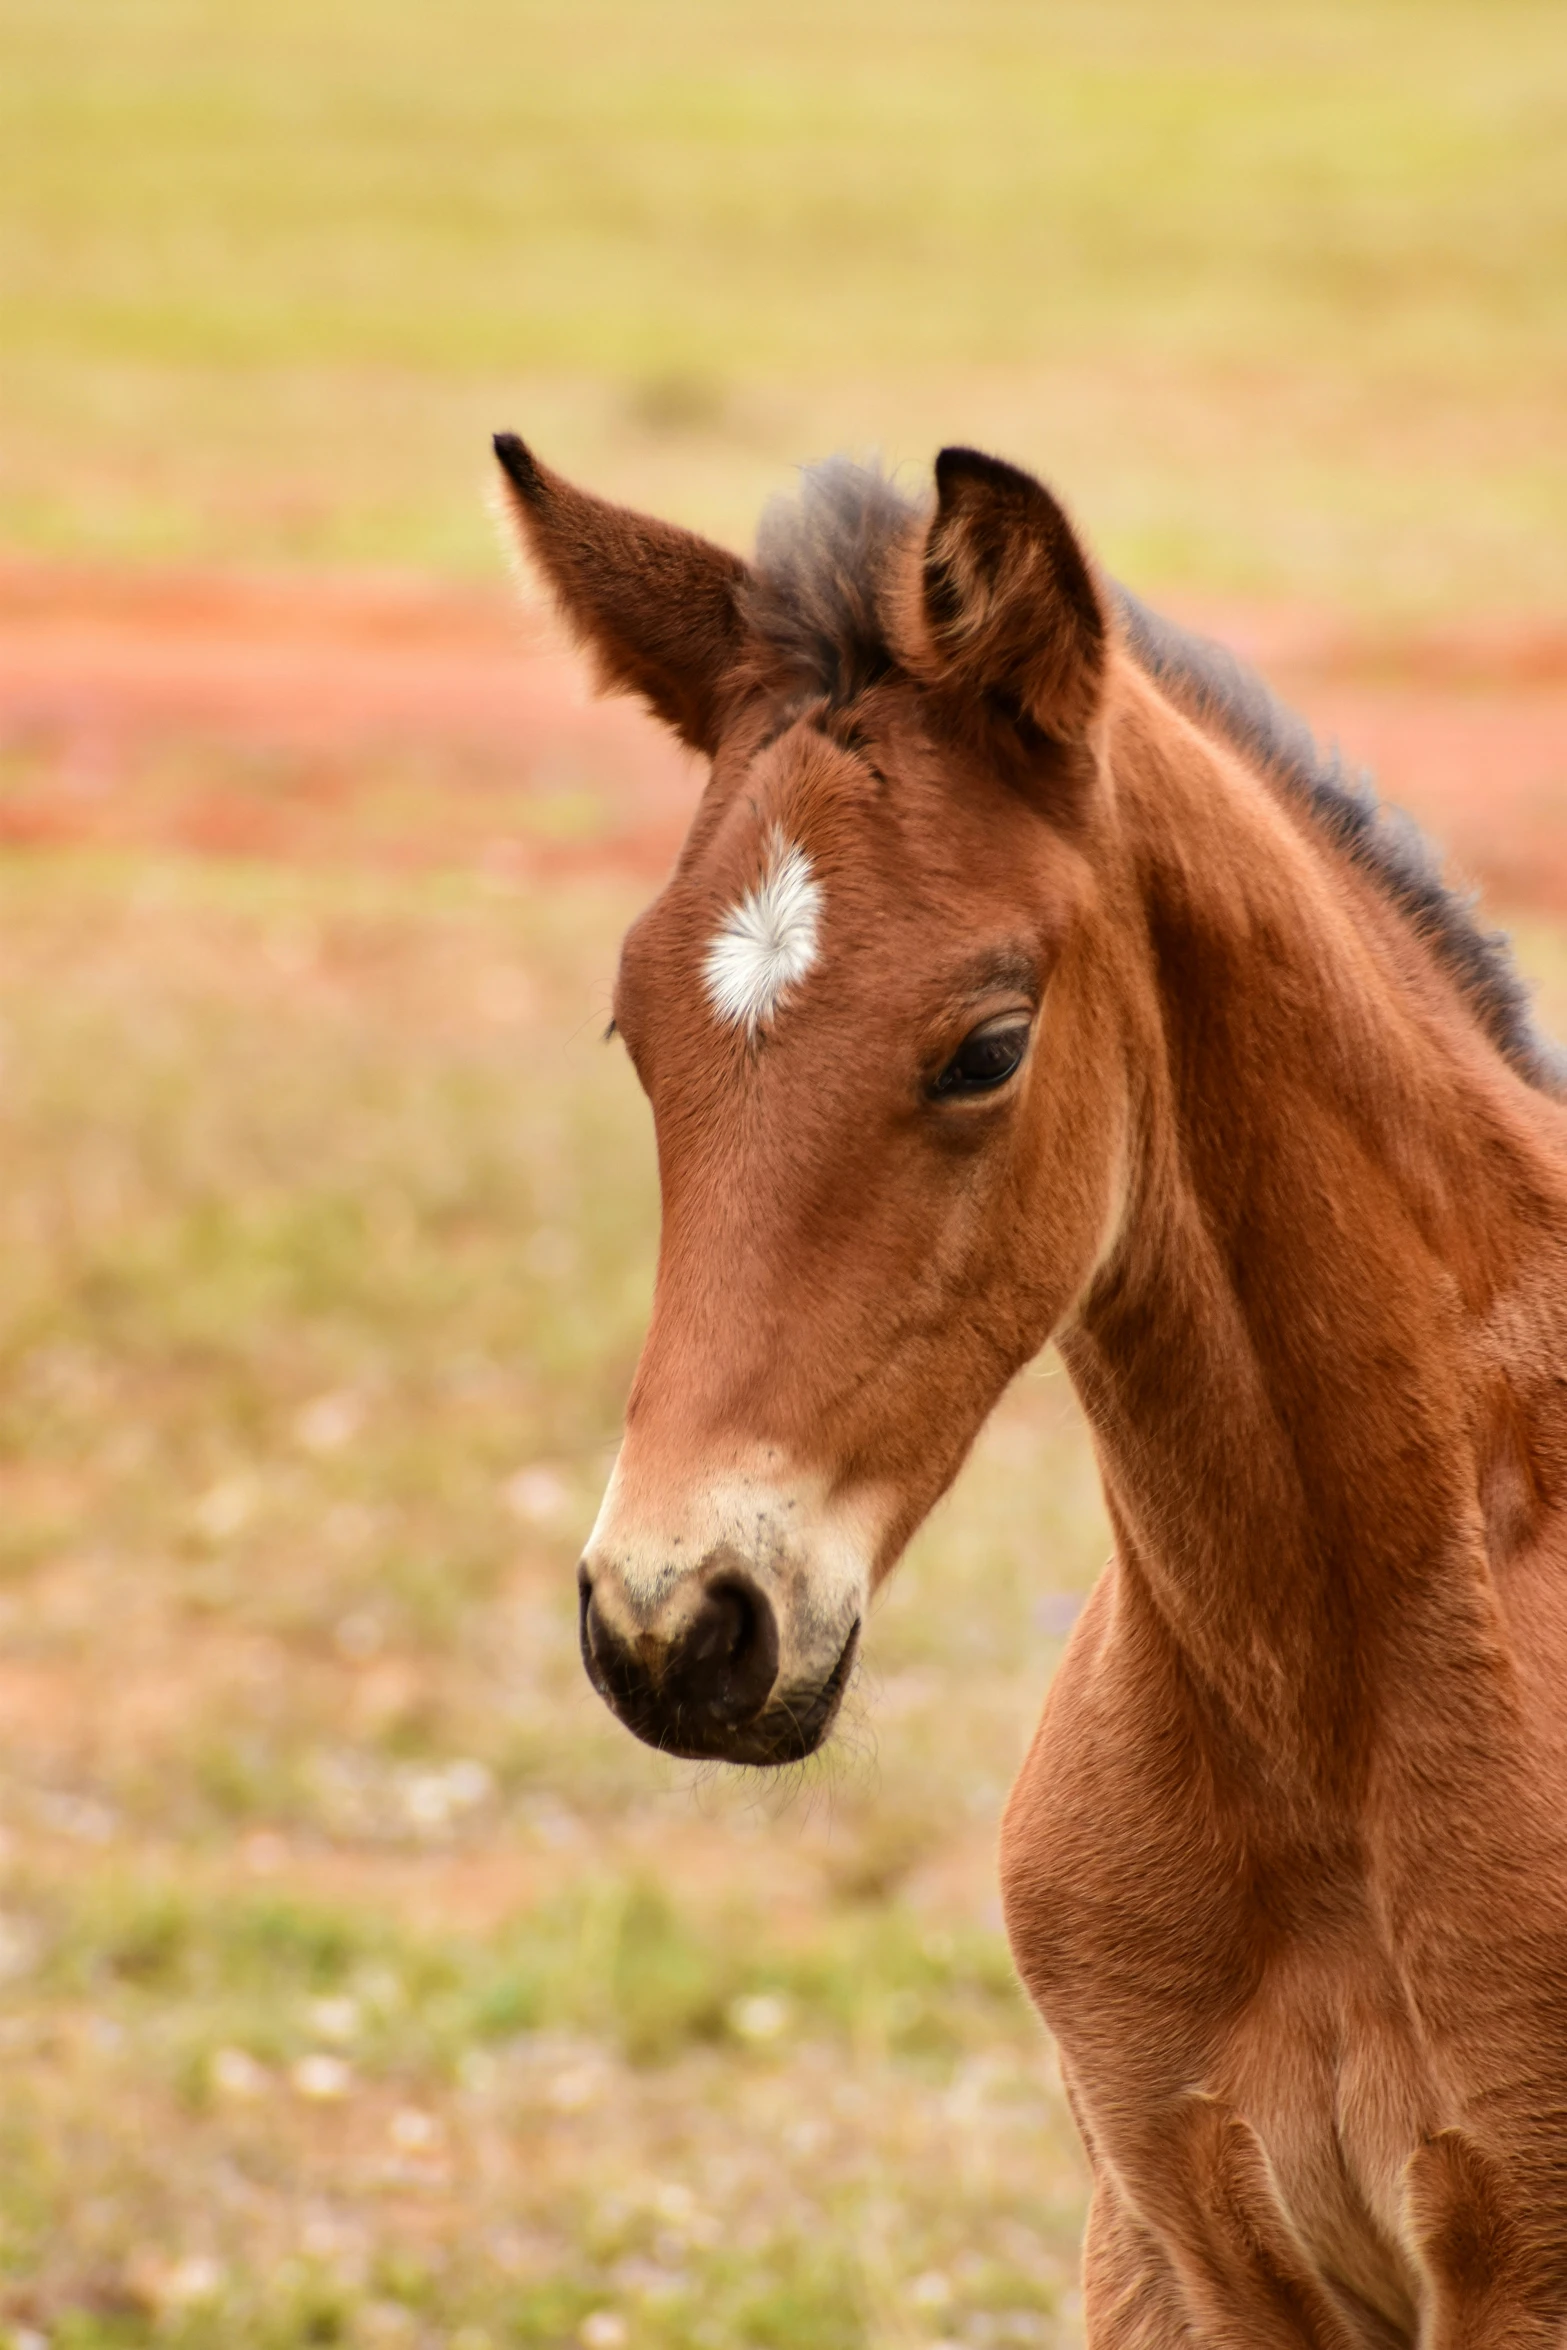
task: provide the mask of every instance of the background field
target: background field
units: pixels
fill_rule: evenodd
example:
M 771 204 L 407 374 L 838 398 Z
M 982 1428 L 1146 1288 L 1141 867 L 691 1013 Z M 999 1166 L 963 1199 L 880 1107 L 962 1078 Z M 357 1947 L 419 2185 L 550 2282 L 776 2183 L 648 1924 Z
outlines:
M 510 615 L 483 501 L 488 431 L 512 423 L 581 476 L 739 542 L 794 463 L 842 444 L 922 465 L 943 438 L 986 441 L 1047 471 L 1133 583 L 1219 623 L 1442 829 L 1520 922 L 1523 956 L 1567 1027 L 1567 180 L 1567 18 L 1542 0 L 863 7 L 393 0 L 0 0 L 0 2105 L 0 2324 L 24 2350 L 327 2343 L 611 2350 L 1048 2350 L 1074 2342 L 1082 2174 L 1047 2044 L 1014 1990 L 994 1904 L 994 1822 L 1073 1612 L 1107 1546 L 1086 1440 L 1049 1357 L 1019 1380 L 881 1606 L 835 1751 L 782 1785 L 662 1764 L 611 1725 L 576 1664 L 572 1580 L 644 1319 L 657 1217 L 649 1131 L 624 1060 L 600 1042 L 617 936 L 667 859 L 696 782 L 629 714 L 586 711 L 560 646 Z
M 1150 587 L 1173 583 L 1461 610 L 1562 603 L 1567 503 L 1560 418 L 1567 387 L 1567 39 L 1555 0 L 1180 0 L 899 0 L 899 6 L 769 0 L 4 0 L 0 87 L 1 525 L 16 544 L 241 560 L 427 561 L 487 572 L 493 559 L 478 500 L 490 430 L 525 429 L 561 464 L 740 536 L 790 463 L 847 443 L 923 464 L 954 433 L 1000 443 L 1061 481 L 1111 560 Z

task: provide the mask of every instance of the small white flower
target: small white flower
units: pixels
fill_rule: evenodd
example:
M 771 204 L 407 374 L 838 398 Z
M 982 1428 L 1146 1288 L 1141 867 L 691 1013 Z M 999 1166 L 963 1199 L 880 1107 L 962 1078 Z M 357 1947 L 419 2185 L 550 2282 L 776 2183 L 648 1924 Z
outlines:
M 269 2077 L 264 2067 L 243 2047 L 227 2046 L 215 2050 L 209 2062 L 208 2072 L 213 2089 L 221 2095 L 239 2100 L 251 2100 L 263 2094 L 268 2086 Z
M 761 1993 L 739 1997 L 730 2004 L 726 2017 L 729 2028 L 740 2038 L 755 2044 L 765 2043 L 778 2039 L 788 2027 L 792 2013 L 789 2001 L 780 1995 Z
M 628 2338 L 628 2328 L 623 2317 L 610 2310 L 596 2310 L 586 2315 L 579 2326 L 577 2339 L 583 2350 L 623 2350 Z
M 360 1429 L 364 1416 L 363 1400 L 352 1392 L 344 1390 L 321 1395 L 303 1408 L 296 1417 L 293 1428 L 296 1439 L 305 1450 L 321 1456 L 341 1451 Z
M 493 1795 L 496 1781 L 488 1766 L 475 1758 L 457 1758 L 442 1767 L 410 1774 L 402 1784 L 402 1806 L 412 1827 L 434 1833 L 448 1828 L 455 1819 L 484 1805 Z
M 448 1764 L 444 1774 L 450 1803 L 453 1809 L 464 1811 L 475 1809 L 491 1799 L 495 1787 L 494 1776 L 488 1766 L 476 1758 L 457 1757 Z
M 336 2045 L 345 2045 L 358 2036 L 362 2020 L 359 2002 L 351 1996 L 339 1995 L 318 1998 L 311 2001 L 307 2012 L 312 2031 L 319 2037 Z
M 555 2112 L 566 2115 L 582 2112 L 598 2099 L 606 2086 L 604 2070 L 597 2064 L 584 2063 L 568 2067 L 555 2074 L 548 2084 L 546 2092 L 547 2102 Z
M 394 2113 L 389 2126 L 389 2135 L 395 2147 L 402 2153 L 425 2153 L 439 2145 L 442 2135 L 441 2125 L 436 2117 L 421 2109 L 405 2106 Z
M 248 1478 L 237 1476 L 223 1480 L 200 1497 L 192 1511 L 192 1521 L 197 1531 L 210 1542 L 222 1541 L 239 1531 L 253 1513 L 257 1498 L 254 1483 Z
M 313 2102 L 339 2102 L 348 2095 L 353 2085 L 352 2067 L 339 2055 L 319 2051 L 307 2054 L 296 2061 L 290 2072 L 290 2081 L 297 2095 Z
M 913 2279 L 908 2289 L 908 2298 L 915 2307 L 930 2310 L 946 2308 L 953 2301 L 953 2289 L 949 2279 L 940 2271 L 930 2270 Z
M 563 1479 L 550 1467 L 540 1464 L 522 1468 L 508 1479 L 502 1490 L 506 1506 L 517 1519 L 530 1526 L 547 1527 L 559 1521 L 571 1508 L 571 1495 Z
M 225 2271 L 219 2263 L 208 2255 L 189 2255 L 175 2263 L 163 2277 L 161 2298 L 166 2305 L 175 2308 L 188 2307 L 217 2298 L 225 2282 Z

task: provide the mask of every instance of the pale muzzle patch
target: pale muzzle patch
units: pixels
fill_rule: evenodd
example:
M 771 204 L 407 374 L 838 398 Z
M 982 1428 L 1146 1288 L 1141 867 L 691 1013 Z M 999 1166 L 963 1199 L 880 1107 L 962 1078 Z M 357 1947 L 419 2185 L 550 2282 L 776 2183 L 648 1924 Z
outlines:
M 711 944 L 704 965 L 705 989 L 717 1018 L 729 1024 L 743 1027 L 751 1038 L 774 1013 L 789 990 L 805 978 L 818 959 L 823 895 L 806 852 L 775 829 L 768 838 L 766 866 L 761 880 L 729 914 Z

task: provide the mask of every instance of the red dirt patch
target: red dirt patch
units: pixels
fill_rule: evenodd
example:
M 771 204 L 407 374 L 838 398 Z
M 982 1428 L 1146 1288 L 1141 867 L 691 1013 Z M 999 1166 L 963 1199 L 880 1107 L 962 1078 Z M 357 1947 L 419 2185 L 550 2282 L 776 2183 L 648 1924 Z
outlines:
M 313 862 L 480 869 L 500 874 L 613 866 L 651 876 L 673 855 L 699 786 L 694 768 L 630 705 L 589 700 L 581 663 L 502 592 L 394 578 L 254 579 L 176 572 L 119 572 L 13 562 L 0 565 L 0 840 L 18 844 L 90 842 Z M 1507 902 L 1567 912 L 1567 628 L 1496 624 L 1399 636 L 1339 627 L 1310 611 L 1188 606 L 1183 614 L 1255 660 L 1282 694 L 1447 844 L 1458 867 Z
M 611 863 L 658 871 L 679 841 L 698 787 L 690 763 L 628 704 L 591 702 L 577 661 L 501 594 L 402 580 L 251 580 L 180 573 L 109 573 L 11 563 L 0 567 L 0 841 L 36 844 L 91 842 L 314 862 L 530 870 Z

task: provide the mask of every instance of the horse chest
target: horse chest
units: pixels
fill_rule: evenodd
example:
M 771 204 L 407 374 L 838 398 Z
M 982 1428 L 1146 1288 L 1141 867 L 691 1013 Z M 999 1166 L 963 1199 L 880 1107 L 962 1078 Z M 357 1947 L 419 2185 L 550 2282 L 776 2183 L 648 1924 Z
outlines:
M 1374 1952 L 1349 1946 L 1332 1951 L 1304 1947 L 1281 1952 L 1250 1999 L 1220 2014 L 1200 1996 L 1176 1997 L 1163 1967 L 1125 1970 L 1115 1996 L 1090 2013 L 1074 2012 L 1074 1999 L 1045 1996 L 1086 2133 L 1158 2236 L 1223 2270 L 1230 2257 L 1218 2238 L 1237 2206 L 1232 2183 L 1214 2171 L 1203 2185 L 1214 2120 L 1247 2150 L 1247 2229 L 1277 2250 L 1282 2270 L 1300 2265 L 1345 2317 L 1347 2340 L 1371 2347 L 1416 2337 L 1421 2265 L 1409 2231 L 1405 2184 L 1409 2161 L 1434 2124 L 1438 2104 L 1408 2019 Z M 1208 1973 L 1196 1969 L 1191 1984 L 1224 1983 L 1228 1954 L 1215 1936 Z
M 1419 2261 L 1409 2235 L 1405 2182 L 1409 2160 L 1433 2124 L 1436 2099 L 1408 2017 L 1376 1952 L 1351 1946 L 1331 1956 L 1295 1954 L 1278 1967 L 1217 2052 L 1211 2087 L 1257 2135 L 1281 2216 L 1321 2281 L 1406 2335 L 1416 2327 Z
M 1138 1753 L 1135 1729 L 1112 1742 L 1091 1736 L 1067 1665 L 1010 1807 L 1002 1855 L 1010 1926 L 1021 1971 L 1057 2038 L 1088 2140 L 1143 2215 L 1168 2213 L 1158 2232 L 1196 2242 L 1231 2190 L 1191 2185 L 1203 2168 L 1200 2144 L 1217 2115 L 1246 2147 L 1258 2224 L 1346 2313 L 1350 2340 L 1413 2339 L 1419 2283 L 1404 2194 L 1408 2161 L 1442 2116 L 1411 2017 L 1349 1877 L 1317 1898 L 1309 1917 L 1291 1918 L 1289 1887 L 1258 1876 L 1190 1806 L 1185 1783 Z

